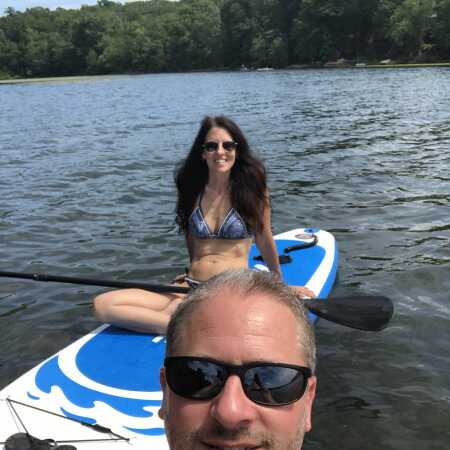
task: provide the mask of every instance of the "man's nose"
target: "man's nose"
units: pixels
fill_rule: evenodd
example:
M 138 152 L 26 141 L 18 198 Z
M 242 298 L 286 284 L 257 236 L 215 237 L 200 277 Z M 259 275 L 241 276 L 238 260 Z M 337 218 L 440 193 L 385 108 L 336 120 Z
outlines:
M 241 381 L 237 375 L 231 375 L 227 380 L 220 394 L 212 400 L 211 411 L 211 415 L 226 428 L 231 429 L 250 423 L 255 420 L 258 414 L 258 405 L 251 401 L 246 395 L 242 386 Z

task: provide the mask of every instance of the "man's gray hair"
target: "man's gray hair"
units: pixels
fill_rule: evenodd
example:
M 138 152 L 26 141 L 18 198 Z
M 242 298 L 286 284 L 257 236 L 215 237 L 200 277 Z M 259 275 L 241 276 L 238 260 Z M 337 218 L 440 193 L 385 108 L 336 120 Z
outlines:
M 189 293 L 173 314 L 167 328 L 166 338 L 167 342 L 166 355 L 171 356 L 175 355 L 183 339 L 188 338 L 182 334 L 187 324 L 202 303 L 226 290 L 241 294 L 242 301 L 252 294 L 264 294 L 286 305 L 292 312 L 297 322 L 298 345 L 300 352 L 306 363 L 314 373 L 316 362 L 316 350 L 314 330 L 303 305 L 296 291 L 280 281 L 268 272 L 256 271 L 248 269 L 239 269 L 224 272 L 212 278 Z M 274 323 L 274 328 L 281 326 L 283 324 Z

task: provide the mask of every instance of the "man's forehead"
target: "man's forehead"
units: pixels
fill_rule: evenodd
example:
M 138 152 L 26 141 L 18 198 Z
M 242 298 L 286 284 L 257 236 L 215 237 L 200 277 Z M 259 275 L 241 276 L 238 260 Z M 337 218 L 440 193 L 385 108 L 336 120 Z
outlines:
M 202 302 L 199 306 L 196 312 L 192 315 L 190 325 L 196 327 L 203 326 L 207 327 L 218 326 L 222 328 L 225 322 L 228 327 L 238 326 L 241 327 L 248 324 L 261 327 L 268 323 L 272 324 L 275 316 L 282 316 L 286 319 L 293 319 L 289 321 L 295 322 L 295 318 L 291 310 L 284 304 L 272 296 L 265 293 L 255 292 L 249 294 L 228 289 L 219 292 Z
M 268 360 L 278 359 L 294 363 L 298 362 L 298 344 L 297 323 L 294 315 L 288 306 L 265 294 L 255 293 L 243 297 L 242 293 L 230 292 L 223 292 L 205 300 L 191 316 L 185 326 L 179 349 L 182 353 L 213 357 L 215 352 L 221 352 L 225 357 L 228 350 L 229 356 L 237 359 Z

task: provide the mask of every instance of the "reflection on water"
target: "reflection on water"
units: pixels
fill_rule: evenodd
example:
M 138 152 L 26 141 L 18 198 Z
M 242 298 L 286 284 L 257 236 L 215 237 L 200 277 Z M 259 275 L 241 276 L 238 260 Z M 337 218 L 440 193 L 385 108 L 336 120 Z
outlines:
M 319 347 L 319 387 L 314 416 L 314 428 L 307 438 L 305 449 L 414 450 L 447 448 L 450 441 L 449 348 L 450 307 L 448 302 L 450 254 L 449 154 L 450 134 L 448 69 L 417 69 L 409 70 L 337 70 L 158 75 L 101 79 L 84 83 L 56 83 L 0 86 L 0 218 L 2 270 L 52 273 L 60 275 L 166 282 L 185 269 L 187 254 L 174 222 L 173 165 L 188 151 L 202 115 L 226 113 L 237 119 L 268 167 L 273 206 L 273 225 L 276 233 L 300 226 L 317 226 L 333 232 L 340 244 L 340 272 L 334 295 L 384 293 L 393 299 L 397 309 L 391 326 L 380 334 L 364 333 L 322 321 L 317 328 Z M 96 326 L 89 305 L 98 288 L 40 283 L 3 279 L 0 285 L 0 387 L 6 384 L 31 367 Z

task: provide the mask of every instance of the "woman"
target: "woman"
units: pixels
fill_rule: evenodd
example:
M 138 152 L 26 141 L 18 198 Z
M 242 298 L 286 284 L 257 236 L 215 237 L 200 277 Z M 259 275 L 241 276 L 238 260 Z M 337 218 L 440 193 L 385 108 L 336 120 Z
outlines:
M 176 279 L 175 283 L 193 287 L 215 275 L 232 268 L 244 268 L 248 266 L 248 256 L 253 238 L 270 271 L 281 277 L 278 255 L 271 230 L 269 193 L 267 189 L 265 168 L 252 152 L 240 128 L 230 119 L 224 116 L 214 117 L 205 117 L 188 155 L 175 174 L 178 197 L 176 211 L 176 221 L 185 235 L 190 259 L 190 267 L 186 274 Z M 134 289 L 106 292 L 94 299 L 95 314 L 100 320 L 137 331 L 164 334 L 171 315 L 185 294 L 163 294 Z M 314 296 L 307 288 L 296 287 L 300 294 Z

